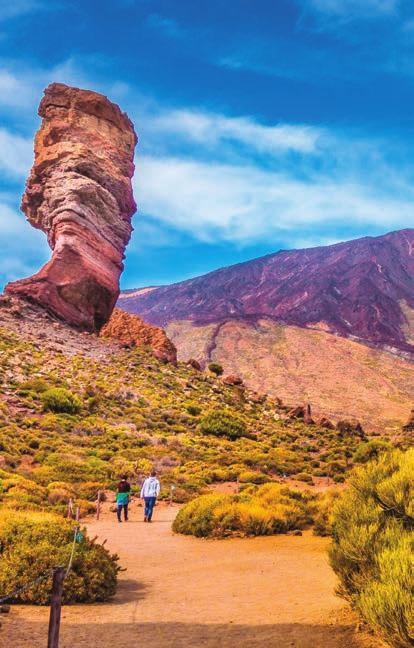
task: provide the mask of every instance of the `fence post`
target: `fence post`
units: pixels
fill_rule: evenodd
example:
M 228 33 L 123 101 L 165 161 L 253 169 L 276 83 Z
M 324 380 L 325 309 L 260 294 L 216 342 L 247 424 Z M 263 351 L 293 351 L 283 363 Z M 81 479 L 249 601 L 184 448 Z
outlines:
M 73 517 L 73 502 L 72 498 L 70 498 L 68 504 L 68 512 L 67 517 L 68 519 L 72 519 Z
M 98 490 L 97 497 L 97 504 L 96 515 L 96 519 L 99 520 L 100 516 L 100 504 L 101 492 L 102 491 Z
M 175 485 L 170 485 L 170 500 L 169 505 L 172 506 L 173 504 L 173 498 L 175 487 L 176 489 Z
M 49 623 L 48 640 L 47 648 L 59 648 L 59 636 L 61 612 L 61 606 L 63 587 L 63 583 L 65 575 L 65 571 L 63 567 L 57 567 L 53 573 L 53 580 L 51 596 L 50 615 Z

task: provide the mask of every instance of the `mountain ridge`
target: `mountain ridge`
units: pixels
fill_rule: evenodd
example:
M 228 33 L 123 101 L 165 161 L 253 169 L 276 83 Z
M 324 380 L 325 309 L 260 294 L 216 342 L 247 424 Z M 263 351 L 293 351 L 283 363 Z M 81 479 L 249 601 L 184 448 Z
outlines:
M 216 270 L 192 279 L 165 286 L 138 289 L 122 293 L 118 305 L 129 312 L 140 315 L 148 322 L 164 327 L 173 321 L 188 320 L 200 324 L 237 319 L 245 320 L 266 317 L 286 324 L 319 329 L 390 350 L 414 358 L 414 229 L 408 228 L 376 237 L 370 236 L 325 246 L 295 250 L 285 250 Z

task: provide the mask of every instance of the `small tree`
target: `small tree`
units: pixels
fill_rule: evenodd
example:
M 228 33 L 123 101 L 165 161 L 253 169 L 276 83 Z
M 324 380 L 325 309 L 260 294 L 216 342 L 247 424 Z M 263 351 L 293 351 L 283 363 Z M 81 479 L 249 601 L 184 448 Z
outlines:
M 223 368 L 219 363 L 213 362 L 208 365 L 208 370 L 217 376 L 218 376 L 222 375 L 224 370 L 223 369 Z

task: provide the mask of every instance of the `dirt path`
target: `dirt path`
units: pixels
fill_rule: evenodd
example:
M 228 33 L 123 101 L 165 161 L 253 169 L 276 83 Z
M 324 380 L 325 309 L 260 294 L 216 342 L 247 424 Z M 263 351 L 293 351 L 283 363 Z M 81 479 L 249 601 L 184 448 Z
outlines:
M 90 532 L 108 540 L 108 547 L 120 554 L 122 566 L 128 569 L 121 574 L 119 590 L 113 602 L 101 605 L 69 606 L 63 609 L 61 648 L 182 648 L 234 648 L 278 647 L 309 648 L 358 648 L 369 645 L 354 632 L 355 620 L 333 593 L 335 578 L 327 563 L 326 554 L 327 540 L 306 534 L 301 537 L 281 536 L 243 540 L 207 541 L 171 534 L 171 522 L 177 509 L 157 507 L 154 522 L 150 525 L 141 523 L 141 512 L 134 504 L 130 523 L 117 525 L 113 514 L 106 513 L 100 521 L 89 524 Z M 15 606 L 9 618 L 4 617 L 0 638 L 2 648 L 45 648 L 48 610 L 43 608 Z

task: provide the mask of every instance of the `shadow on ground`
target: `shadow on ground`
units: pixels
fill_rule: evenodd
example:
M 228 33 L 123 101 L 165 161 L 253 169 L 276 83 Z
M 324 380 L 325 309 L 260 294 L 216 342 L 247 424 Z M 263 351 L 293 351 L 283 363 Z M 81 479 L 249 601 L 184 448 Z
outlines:
M 269 648 L 360 648 L 369 646 L 355 632 L 353 625 L 336 625 L 278 624 L 254 626 L 235 624 L 219 624 L 203 625 L 195 623 L 154 623 L 121 623 L 99 624 L 91 623 L 79 624 L 67 619 L 62 623 L 60 648 L 112 648 L 117 645 L 127 648 L 198 648 L 260 648 L 264 647 Z M 45 624 L 35 623 L 26 623 L 24 619 L 18 619 L 19 623 L 10 628 L 7 639 L 7 648 L 44 648 L 46 633 Z

